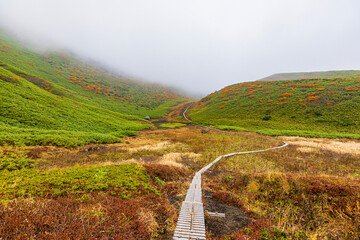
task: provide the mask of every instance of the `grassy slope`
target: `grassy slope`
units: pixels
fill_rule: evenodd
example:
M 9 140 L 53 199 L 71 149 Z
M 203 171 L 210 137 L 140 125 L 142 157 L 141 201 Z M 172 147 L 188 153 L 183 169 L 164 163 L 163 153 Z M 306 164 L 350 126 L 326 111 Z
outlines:
M 0 144 L 12 144 L 41 145 L 50 144 L 71 147 L 92 142 L 106 143 L 120 141 L 119 137 L 134 134 L 134 131 L 149 127 L 146 123 L 140 121 L 144 116 L 159 117 L 163 115 L 175 104 L 184 99 L 179 95 L 167 89 L 154 85 L 147 85 L 123 78 L 116 77 L 66 54 L 58 54 L 40 55 L 22 46 L 0 33 L 0 133 Z
M 337 137 L 360 138 L 360 111 L 360 98 L 359 94 L 360 82 L 360 78 L 317 79 L 285 81 L 262 81 L 242 83 L 229 86 L 204 98 L 195 104 L 189 113 L 192 120 L 198 122 L 215 125 L 222 125 L 226 128 L 252 130 L 257 132 L 274 135 L 292 135 L 326 137 Z

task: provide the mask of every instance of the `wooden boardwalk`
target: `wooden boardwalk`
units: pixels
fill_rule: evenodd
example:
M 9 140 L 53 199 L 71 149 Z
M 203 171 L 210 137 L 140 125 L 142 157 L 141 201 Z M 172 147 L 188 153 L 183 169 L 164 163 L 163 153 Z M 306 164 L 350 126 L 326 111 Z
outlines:
M 201 173 L 197 172 L 194 177 L 190 186 L 187 193 L 185 201 L 182 204 L 176 228 L 173 239 L 179 240 L 190 239 L 205 240 L 205 229 L 204 212 L 202 200 L 201 179 Z
M 280 146 L 261 150 L 242 152 L 237 152 L 224 155 L 220 156 L 197 172 L 194 177 L 187 192 L 186 197 L 182 204 L 173 239 L 176 240 L 206 240 L 205 228 L 204 211 L 202 200 L 201 179 L 201 175 L 223 158 L 229 157 L 237 155 L 256 153 L 282 148 L 287 146 L 288 144 L 284 142 L 284 144 Z M 190 104 L 183 113 L 184 118 L 189 121 L 185 114 L 192 104 Z

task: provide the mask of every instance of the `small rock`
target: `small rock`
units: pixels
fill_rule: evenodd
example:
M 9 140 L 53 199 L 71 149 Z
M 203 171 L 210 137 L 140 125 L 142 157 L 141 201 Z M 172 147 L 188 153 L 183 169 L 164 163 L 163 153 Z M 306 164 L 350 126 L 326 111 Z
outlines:
M 106 145 L 98 145 L 94 146 L 91 146 L 87 148 L 84 148 L 79 151 L 83 152 L 91 152 L 98 151 L 102 149 L 106 149 L 109 147 Z
M 160 140 L 164 141 L 171 140 L 168 138 L 163 138 Z
M 204 134 L 210 132 L 210 129 L 208 128 L 204 128 L 206 129 L 202 129 L 201 132 L 202 133 Z

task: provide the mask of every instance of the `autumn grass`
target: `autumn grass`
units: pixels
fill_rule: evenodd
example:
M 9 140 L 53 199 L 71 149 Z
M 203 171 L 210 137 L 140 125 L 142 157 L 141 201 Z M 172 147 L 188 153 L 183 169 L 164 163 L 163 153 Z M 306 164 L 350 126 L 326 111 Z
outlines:
M 171 235 L 166 235 L 173 226 L 175 221 L 176 211 L 168 202 L 167 199 L 152 195 L 145 197 L 138 196 L 127 199 L 123 199 L 115 196 L 94 193 L 90 193 L 79 198 L 77 196 L 63 197 L 59 197 L 55 199 L 31 198 L 19 198 L 4 205 L 0 205 L 0 234 L 3 239 L 33 239 L 37 238 L 44 239 L 101 239 L 105 238 L 114 239 L 168 239 Z
M 208 185 L 212 190 L 216 190 L 215 198 L 234 204 L 247 211 L 259 222 L 265 221 L 262 227 L 255 223 L 248 227 L 253 230 L 247 232 L 243 230 L 235 234 L 234 239 L 242 239 L 246 237 L 256 236 L 257 238 L 270 239 L 275 236 L 275 231 L 280 231 L 287 239 L 354 239 L 358 237 L 360 222 L 359 214 L 360 194 L 360 180 L 359 176 L 360 162 L 360 155 L 351 149 L 358 143 L 351 140 L 306 139 L 290 138 L 290 146 L 279 150 L 255 154 L 236 156 L 224 160 L 214 168 L 216 175 L 208 175 L 209 180 Z M 311 146 L 311 151 L 305 151 L 301 148 L 306 144 Z M 341 151 L 333 146 L 340 145 L 349 147 Z M 284 140 L 289 138 L 284 136 Z
M 1 171 L 0 184 L 0 235 L 5 239 L 39 237 L 43 239 L 66 239 L 71 238 L 92 239 L 96 238 L 135 239 L 168 239 L 172 235 L 177 214 L 174 206 L 170 205 L 166 194 L 177 194 L 186 192 L 186 185 L 180 184 L 189 176 L 190 172 L 182 166 L 152 163 L 140 164 L 136 162 L 129 164 L 124 162 L 118 163 L 98 164 L 96 160 L 91 166 L 68 166 L 64 168 L 51 168 L 51 164 L 46 170 L 42 165 L 41 169 L 26 169 L 10 171 L 6 170 Z M 52 147 L 43 147 L 41 148 L 22 148 L 17 150 L 28 154 L 28 158 L 38 158 L 41 162 L 43 156 L 57 150 L 71 152 L 67 149 L 59 149 Z M 71 150 L 74 155 L 78 154 L 76 150 Z
M 52 234 L 58 238 L 74 236 L 87 239 L 96 238 L 96 231 L 102 231 L 103 236 L 133 239 L 168 239 L 172 237 L 179 211 L 178 207 L 185 195 L 193 174 L 218 156 L 232 152 L 257 150 L 281 145 L 283 140 L 291 142 L 289 147 L 256 154 L 244 155 L 223 159 L 203 176 L 203 188 L 212 191 L 216 200 L 237 206 L 248 214 L 253 220 L 250 225 L 221 239 L 309 239 L 356 239 L 359 227 L 359 171 L 360 157 L 351 147 L 358 141 L 341 139 L 337 140 L 327 139 L 275 138 L 249 132 L 220 132 L 213 130 L 203 134 L 202 127 L 187 127 L 167 130 L 142 131 L 139 135 L 125 138 L 122 143 L 110 144 L 105 147 L 90 145 L 74 149 L 69 149 L 54 147 L 25 147 L 17 149 L 27 152 L 28 157 L 38 162 L 37 168 L 8 172 L 2 177 L 3 189 L 2 200 L 8 199 L 7 204 L 0 208 L 1 216 L 0 232 L 6 230 L 8 226 L 14 226 L 11 233 L 15 236 L 23 236 L 19 229 L 23 228 L 33 235 L 49 237 L 41 234 Z M 53 214 L 55 219 L 62 219 L 67 225 L 56 226 L 57 220 L 48 217 Z M 172 197 L 180 200 L 172 205 L 168 202 Z M 78 226 L 82 230 L 75 233 L 70 226 Z M 32 219 L 29 227 L 25 227 L 26 219 Z M 26 188 L 26 182 L 31 186 L 36 183 L 38 187 Z M 14 179 L 22 178 L 23 182 L 14 183 Z M 312 151 L 303 151 L 302 147 L 310 147 Z M 66 212 L 69 217 L 59 214 L 54 212 Z M 56 224 L 48 224 L 49 218 Z M 208 239 L 216 239 L 209 234 Z M 39 226 L 37 230 L 31 226 Z
M 298 150 L 302 151 L 309 152 L 328 151 L 340 154 L 360 155 L 359 148 L 360 150 L 360 141 L 356 140 L 340 139 L 333 140 L 327 139 L 322 138 L 322 139 L 313 139 L 298 137 L 282 137 L 283 140 L 292 145 L 299 147 Z

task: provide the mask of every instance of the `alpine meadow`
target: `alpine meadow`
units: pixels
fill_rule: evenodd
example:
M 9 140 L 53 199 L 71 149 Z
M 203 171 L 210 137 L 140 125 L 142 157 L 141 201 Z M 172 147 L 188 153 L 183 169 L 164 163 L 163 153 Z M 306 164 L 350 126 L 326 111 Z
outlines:
M 67 240 L 71 239 L 134 240 L 360 240 L 360 87 L 359 43 L 360 37 L 360 2 L 349 0 L 339 1 L 191 0 L 121 1 L 52 0 L 2 0 L 0 4 L 0 240 Z
M 163 115 L 174 105 L 184 100 L 183 96 L 165 88 L 156 85 L 144 84 L 122 77 L 115 76 L 85 62 L 67 53 L 60 53 L 38 54 L 22 46 L 2 33 L 0 39 L 0 49 L 1 105 L 0 109 L 1 122 L 0 129 L 1 133 L 0 142 L 4 144 L 25 145 L 49 145 L 73 147 L 91 143 L 110 143 L 117 142 L 124 136 L 134 135 L 136 131 L 151 127 L 144 119 L 145 116 L 158 117 Z

